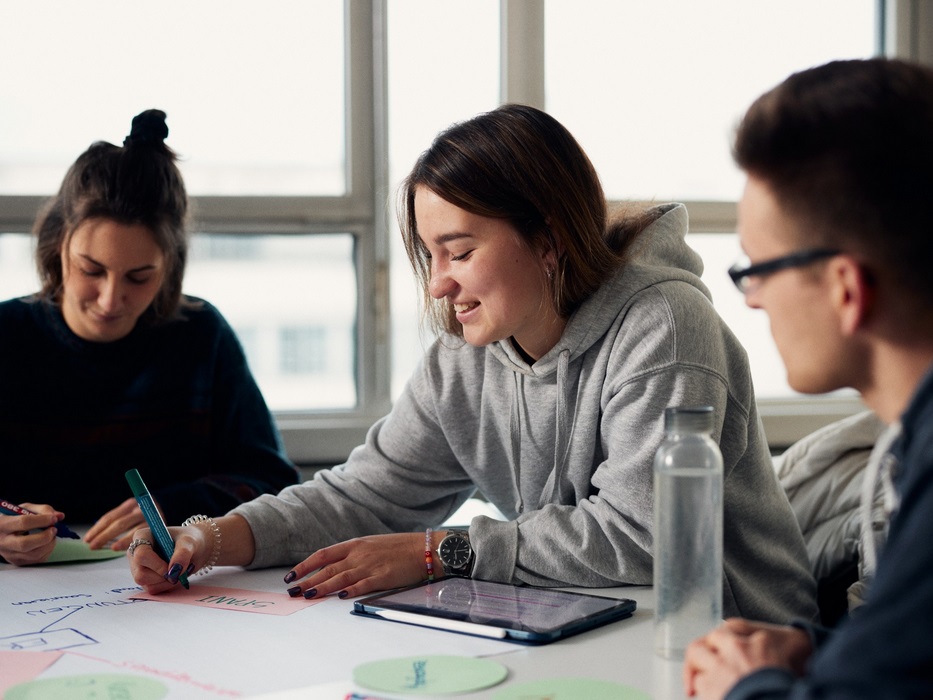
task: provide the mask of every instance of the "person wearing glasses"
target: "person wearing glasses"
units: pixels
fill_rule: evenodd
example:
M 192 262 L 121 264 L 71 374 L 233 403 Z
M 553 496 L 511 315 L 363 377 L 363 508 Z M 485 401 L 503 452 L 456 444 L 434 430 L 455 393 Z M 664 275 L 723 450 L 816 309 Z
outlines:
M 748 179 L 739 207 L 739 236 L 750 261 L 729 271 L 750 307 L 765 309 L 792 388 L 809 394 L 849 387 L 857 389 L 866 405 L 890 426 L 869 458 L 863 491 L 862 550 L 875 576 L 867 583 L 867 601 L 831 632 L 801 622 L 787 628 L 736 618 L 690 645 L 683 670 L 687 694 L 706 698 L 933 698 L 933 643 L 930 632 L 933 615 L 933 280 L 933 210 L 928 203 L 933 183 L 933 68 L 882 58 L 834 62 L 792 75 L 752 104 L 738 130 L 734 152 Z M 882 492 L 886 517 L 875 518 L 869 505 Z
M 0 514 L 0 557 L 15 565 L 45 562 L 56 545 L 56 526 L 66 515 L 70 524 L 92 524 L 84 539 L 91 548 L 127 549 L 129 534 L 145 521 L 123 475 L 130 467 L 140 470 L 165 518 L 175 521 L 194 514 L 218 515 L 262 493 L 275 492 L 298 481 L 297 469 L 287 460 L 273 419 L 250 372 L 239 341 L 221 314 L 207 302 L 181 294 L 188 251 L 187 196 L 174 152 L 163 142 L 168 133 L 164 111 L 148 110 L 136 116 L 123 146 L 94 142 L 70 167 L 58 192 L 40 213 L 34 227 L 41 291 L 0 304 L 0 496 L 24 514 Z
M 400 223 L 406 248 L 437 336 L 389 415 L 376 423 L 346 463 L 273 497 L 263 496 L 215 522 L 173 530 L 177 548 L 169 566 L 143 545 L 130 561 L 136 581 L 155 593 L 173 585 L 162 577 L 171 569 L 226 564 L 294 567 L 285 578 L 290 595 L 349 597 L 451 574 L 519 584 L 597 587 L 652 583 L 653 457 L 663 437 L 663 410 L 670 405 L 712 404 L 725 465 L 724 609 L 782 621 L 816 614 L 815 588 L 799 528 L 773 470 L 758 416 L 745 352 L 717 313 L 700 278 L 701 260 L 686 243 L 687 215 L 682 204 L 634 209 L 612 220 L 594 167 L 571 134 L 548 114 L 528 106 L 508 105 L 456 125 L 440 134 L 417 162 L 400 189 Z M 478 515 L 460 532 L 440 527 L 477 490 L 506 516 L 506 521 Z

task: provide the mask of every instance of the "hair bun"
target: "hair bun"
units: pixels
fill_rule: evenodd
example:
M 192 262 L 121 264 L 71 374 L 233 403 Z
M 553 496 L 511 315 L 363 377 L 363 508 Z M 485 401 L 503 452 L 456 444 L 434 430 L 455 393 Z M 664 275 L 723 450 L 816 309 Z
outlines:
M 157 109 L 149 109 L 133 117 L 130 134 L 125 139 L 123 145 L 147 143 L 162 143 L 168 135 L 168 128 L 165 122 L 166 116 L 165 112 Z

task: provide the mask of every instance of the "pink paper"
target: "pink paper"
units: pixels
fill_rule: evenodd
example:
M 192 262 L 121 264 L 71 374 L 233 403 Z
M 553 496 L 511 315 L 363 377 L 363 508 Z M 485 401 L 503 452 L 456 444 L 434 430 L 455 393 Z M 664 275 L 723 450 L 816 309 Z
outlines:
M 20 683 L 34 680 L 45 670 L 62 656 L 62 652 L 0 651 L 0 697 L 2 697 L 8 689 Z
M 156 595 L 143 592 L 131 595 L 132 599 L 141 599 L 162 602 L 178 603 L 212 608 L 273 615 L 289 615 L 323 600 L 308 600 L 301 597 L 295 598 L 283 593 L 273 593 L 241 589 L 193 584 L 187 591 L 181 585 L 169 592 Z

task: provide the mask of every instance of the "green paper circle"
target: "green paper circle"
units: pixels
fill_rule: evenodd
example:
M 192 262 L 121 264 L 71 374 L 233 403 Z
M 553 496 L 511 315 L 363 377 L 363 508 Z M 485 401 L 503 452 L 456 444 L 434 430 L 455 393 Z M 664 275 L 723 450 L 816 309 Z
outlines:
M 369 662 L 356 667 L 353 672 L 354 683 L 372 690 L 415 695 L 471 692 L 492 686 L 504 680 L 508 672 L 506 668 L 497 662 L 479 658 L 439 655 L 435 656 L 415 656 Z
M 18 684 L 8 689 L 3 696 L 5 700 L 105 700 L 116 697 L 122 700 L 159 700 L 168 694 L 168 688 L 161 682 L 148 678 L 124 674 L 89 674 L 85 675 L 66 676 L 30 681 Z
M 651 700 L 650 695 L 637 689 L 613 682 L 588 678 L 556 678 L 539 680 L 513 685 L 495 694 L 494 700 L 579 700 L 583 698 L 590 700 Z

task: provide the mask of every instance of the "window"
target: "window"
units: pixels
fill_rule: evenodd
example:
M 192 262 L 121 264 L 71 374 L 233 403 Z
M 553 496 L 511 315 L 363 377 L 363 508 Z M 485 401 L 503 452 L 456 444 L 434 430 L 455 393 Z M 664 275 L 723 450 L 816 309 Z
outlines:
M 762 315 L 746 310 L 724 274 L 735 255 L 734 206 L 742 181 L 729 160 L 728 143 L 734 121 L 753 97 L 795 69 L 836 57 L 870 55 L 884 34 L 886 50 L 928 59 L 933 20 L 920 0 L 776 0 L 715 2 L 612 0 L 474 0 L 468 4 L 427 0 L 319 0 L 162 2 L 158 11 L 117 0 L 101 0 L 90 6 L 57 0 L 4 4 L 0 12 L 0 156 L 0 293 L 4 298 L 33 291 L 36 281 L 28 232 L 40 203 L 58 186 L 68 164 L 94 140 L 122 141 L 132 115 L 152 106 L 164 109 L 194 204 L 194 241 L 185 290 L 215 302 L 238 333 L 293 458 L 301 463 L 342 460 L 398 394 L 431 337 L 420 326 L 418 298 L 399 240 L 392 204 L 398 183 L 439 129 L 507 101 L 526 101 L 548 109 L 581 140 L 612 197 L 686 201 L 691 214 L 691 242 L 703 255 L 717 305 L 749 349 L 770 439 L 786 443 L 854 405 L 848 398 L 801 399 L 787 392 Z
M 498 0 L 473 0 L 467 13 L 459 3 L 439 3 L 434 0 L 406 0 L 388 3 L 387 32 L 388 66 L 389 164 L 390 200 L 395 203 L 396 188 L 437 133 L 454 123 L 496 107 L 499 102 L 499 49 L 500 21 Z M 397 397 L 433 336 L 421 323 L 420 310 L 421 300 L 400 238 L 393 206 L 389 228 L 391 238 L 392 360 L 391 389 L 393 399 Z M 436 31 L 439 26 L 449 31 Z
M 270 0 L 259 7 L 247 0 L 206 1 L 164 0 L 157 7 L 117 0 L 96 0 L 91 6 L 59 0 L 39 0 L 26 4 L 5 5 L 0 12 L 0 51 L 3 127 L 0 131 L 0 193 L 43 196 L 56 190 L 68 165 L 94 140 L 121 143 L 128 130 L 130 117 L 152 106 L 168 112 L 171 146 L 181 155 L 186 183 L 191 195 L 264 195 L 281 196 L 342 195 L 346 193 L 344 74 L 340 69 L 345 52 L 344 4 L 338 0 L 310 3 Z
M 382 213 L 385 184 L 376 150 L 375 68 L 378 4 L 356 0 L 303 3 L 292 0 L 204 2 L 194 6 L 182 0 L 166 0 L 157 9 L 110 0 L 87 6 L 51 0 L 0 8 L 0 108 L 0 233 L 0 290 L 5 298 L 36 290 L 29 231 L 40 203 L 56 190 L 69 164 L 94 140 L 122 142 L 134 114 L 154 106 L 168 113 L 169 145 L 179 154 L 193 209 L 193 240 L 184 292 L 206 298 L 219 308 L 238 334 L 267 402 L 276 414 L 290 455 L 298 462 L 341 460 L 388 405 L 386 311 L 373 299 L 386 298 L 379 285 L 385 285 Z
M 584 4 L 569 0 L 546 0 L 544 7 L 545 58 L 544 75 L 547 109 L 573 132 L 592 158 L 610 198 L 692 201 L 736 201 L 743 179 L 731 161 L 729 149 L 732 130 L 751 101 L 792 72 L 838 58 L 864 58 L 878 53 L 875 0 L 776 0 L 697 2 L 690 0 L 592 0 Z
M 356 335 L 358 301 L 354 255 L 354 236 L 347 234 L 199 234 L 194 235 L 184 291 L 210 301 L 220 310 L 241 339 L 253 373 L 269 406 L 280 413 L 301 411 L 352 410 L 357 405 L 356 352 L 353 341 Z
M 27 295 L 38 290 L 38 278 L 35 265 L 33 240 L 28 234 L 21 232 L 12 232 L 0 236 L 0 299 L 7 299 Z

